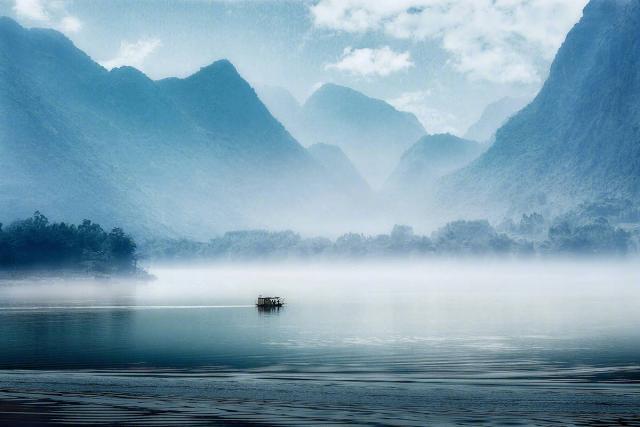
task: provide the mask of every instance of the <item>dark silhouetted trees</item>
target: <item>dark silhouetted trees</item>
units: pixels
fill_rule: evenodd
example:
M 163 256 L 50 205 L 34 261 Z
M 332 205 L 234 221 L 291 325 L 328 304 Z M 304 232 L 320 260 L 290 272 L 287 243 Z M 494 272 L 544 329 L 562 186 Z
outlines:
M 0 269 L 22 270 L 33 269 L 84 271 L 88 273 L 127 274 L 137 271 L 136 260 L 136 245 L 132 238 L 117 227 L 107 234 L 101 226 L 85 219 L 79 226 L 62 223 L 50 223 L 46 217 L 38 211 L 30 218 L 14 222 L 7 227 L 0 226 Z

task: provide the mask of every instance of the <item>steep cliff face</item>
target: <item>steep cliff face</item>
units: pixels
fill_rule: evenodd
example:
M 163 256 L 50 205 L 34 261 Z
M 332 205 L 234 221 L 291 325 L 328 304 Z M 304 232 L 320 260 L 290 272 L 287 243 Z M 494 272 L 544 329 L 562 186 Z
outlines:
M 472 165 L 444 180 L 437 197 L 440 202 L 455 206 L 459 210 L 496 213 L 544 208 L 562 208 L 603 194 L 639 199 L 640 190 L 640 0 L 592 0 L 585 9 L 583 17 L 567 36 L 552 65 L 548 79 L 536 99 L 506 123 L 497 133 L 494 145 Z

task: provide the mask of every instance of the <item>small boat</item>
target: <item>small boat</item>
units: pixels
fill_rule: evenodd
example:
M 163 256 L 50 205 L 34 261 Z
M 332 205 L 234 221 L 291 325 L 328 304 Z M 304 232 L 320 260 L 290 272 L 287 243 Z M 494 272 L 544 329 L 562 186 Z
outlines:
M 275 296 L 273 297 L 264 297 L 260 295 L 257 300 L 256 305 L 258 307 L 265 308 L 269 308 L 282 307 L 284 304 L 284 298 Z

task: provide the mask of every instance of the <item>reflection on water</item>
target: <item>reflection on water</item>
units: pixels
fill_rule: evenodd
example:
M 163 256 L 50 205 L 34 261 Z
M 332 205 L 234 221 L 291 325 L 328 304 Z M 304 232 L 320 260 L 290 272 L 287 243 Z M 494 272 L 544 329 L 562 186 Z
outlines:
M 581 425 L 640 424 L 640 309 L 640 273 L 634 263 L 516 263 L 499 265 L 485 262 L 458 264 L 252 266 L 153 270 L 159 279 L 149 284 L 89 283 L 79 281 L 6 284 L 0 286 L 0 421 L 11 421 L 16 413 L 35 422 L 74 422 L 83 421 L 132 423 L 142 420 L 147 424 L 231 422 L 283 424 L 380 423 L 416 425 L 433 424 L 576 424 Z M 265 310 L 252 305 L 257 294 L 277 293 L 287 297 L 287 306 Z
M 284 310 L 284 308 L 279 306 L 257 306 L 256 308 L 259 314 L 266 314 L 268 315 L 271 314 L 279 314 L 280 310 Z

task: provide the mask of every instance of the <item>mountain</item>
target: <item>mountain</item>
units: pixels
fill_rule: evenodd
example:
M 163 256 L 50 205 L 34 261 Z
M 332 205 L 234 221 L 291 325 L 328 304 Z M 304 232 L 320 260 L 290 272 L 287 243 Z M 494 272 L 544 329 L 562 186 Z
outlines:
M 30 214 L 36 209 L 57 213 L 63 209 L 69 212 L 84 211 L 89 218 L 96 215 L 107 217 L 119 212 L 136 211 L 138 206 L 127 199 L 110 178 L 110 167 L 99 160 L 111 147 L 106 144 L 84 144 L 85 135 L 83 127 L 102 122 L 108 127 L 109 120 L 101 118 L 104 89 L 108 72 L 75 48 L 68 39 L 55 31 L 36 29 L 27 31 L 8 18 L 0 18 L 0 204 L 4 219 L 12 219 Z M 96 96 L 91 95 L 87 78 L 89 74 L 96 80 Z M 98 98 L 96 108 L 89 112 L 85 105 L 88 98 Z M 92 202 L 99 197 L 111 203 L 85 203 L 88 199 Z M 95 126 L 96 132 L 101 133 L 99 126 Z M 82 116 L 82 121 L 74 119 Z
M 278 119 L 292 135 L 296 136 L 301 106 L 295 97 L 285 88 L 278 86 L 261 85 L 256 88 L 259 97 L 276 119 Z
M 379 187 L 386 180 L 405 150 L 426 133 L 424 129 L 414 115 L 399 111 L 384 101 L 368 97 L 352 89 L 332 84 L 325 84 L 310 96 L 302 108 L 296 134 L 306 145 L 322 142 L 340 147 L 368 182 L 374 187 Z
M 308 225 L 316 220 L 320 229 L 324 218 L 336 210 L 332 204 L 349 202 L 353 198 L 341 192 L 330 175 L 286 130 L 270 113 L 250 86 L 227 60 L 218 61 L 186 78 L 154 81 L 130 66 L 107 71 L 55 30 L 25 29 L 9 18 L 0 18 L 0 210 L 3 222 L 25 216 L 38 209 L 55 219 L 75 222 L 88 217 L 106 225 L 120 225 L 139 233 L 185 235 L 203 238 L 213 233 L 235 228 L 264 227 L 284 228 Z
M 366 195 L 370 193 L 370 188 L 366 182 L 359 173 L 353 164 L 339 147 L 322 143 L 317 143 L 307 148 L 313 158 L 326 169 L 336 184 L 342 186 L 348 191 L 355 194 Z
M 400 193 L 405 192 L 413 193 L 427 191 L 434 186 L 438 179 L 467 165 L 482 153 L 483 147 L 477 142 L 460 138 L 450 134 L 425 135 L 404 153 L 398 165 L 387 183 L 387 190 Z
M 640 68 L 640 0 L 592 0 L 584 10 L 583 17 L 568 34 L 551 67 L 549 77 L 534 101 L 509 120 L 496 134 L 496 141 L 489 150 L 470 166 L 444 180 L 438 196 L 439 203 L 453 206 L 460 210 L 499 215 L 503 213 L 550 209 L 562 209 L 602 195 L 638 200 L 640 196 Z
M 260 156 L 259 166 L 284 166 L 280 163 L 292 160 L 302 162 L 310 160 L 305 150 L 271 114 L 265 106 L 258 98 L 254 90 L 238 73 L 232 64 L 226 60 L 220 60 L 200 70 L 196 73 L 184 79 L 172 78 L 161 80 L 156 84 L 165 95 L 201 129 L 222 140 L 225 147 L 241 153 L 245 156 Z
M 464 138 L 480 142 L 493 142 L 495 136 L 495 132 L 513 115 L 526 106 L 530 99 L 521 97 L 516 98 L 510 97 L 504 97 L 490 104 L 485 108 L 480 117 L 465 133 Z

